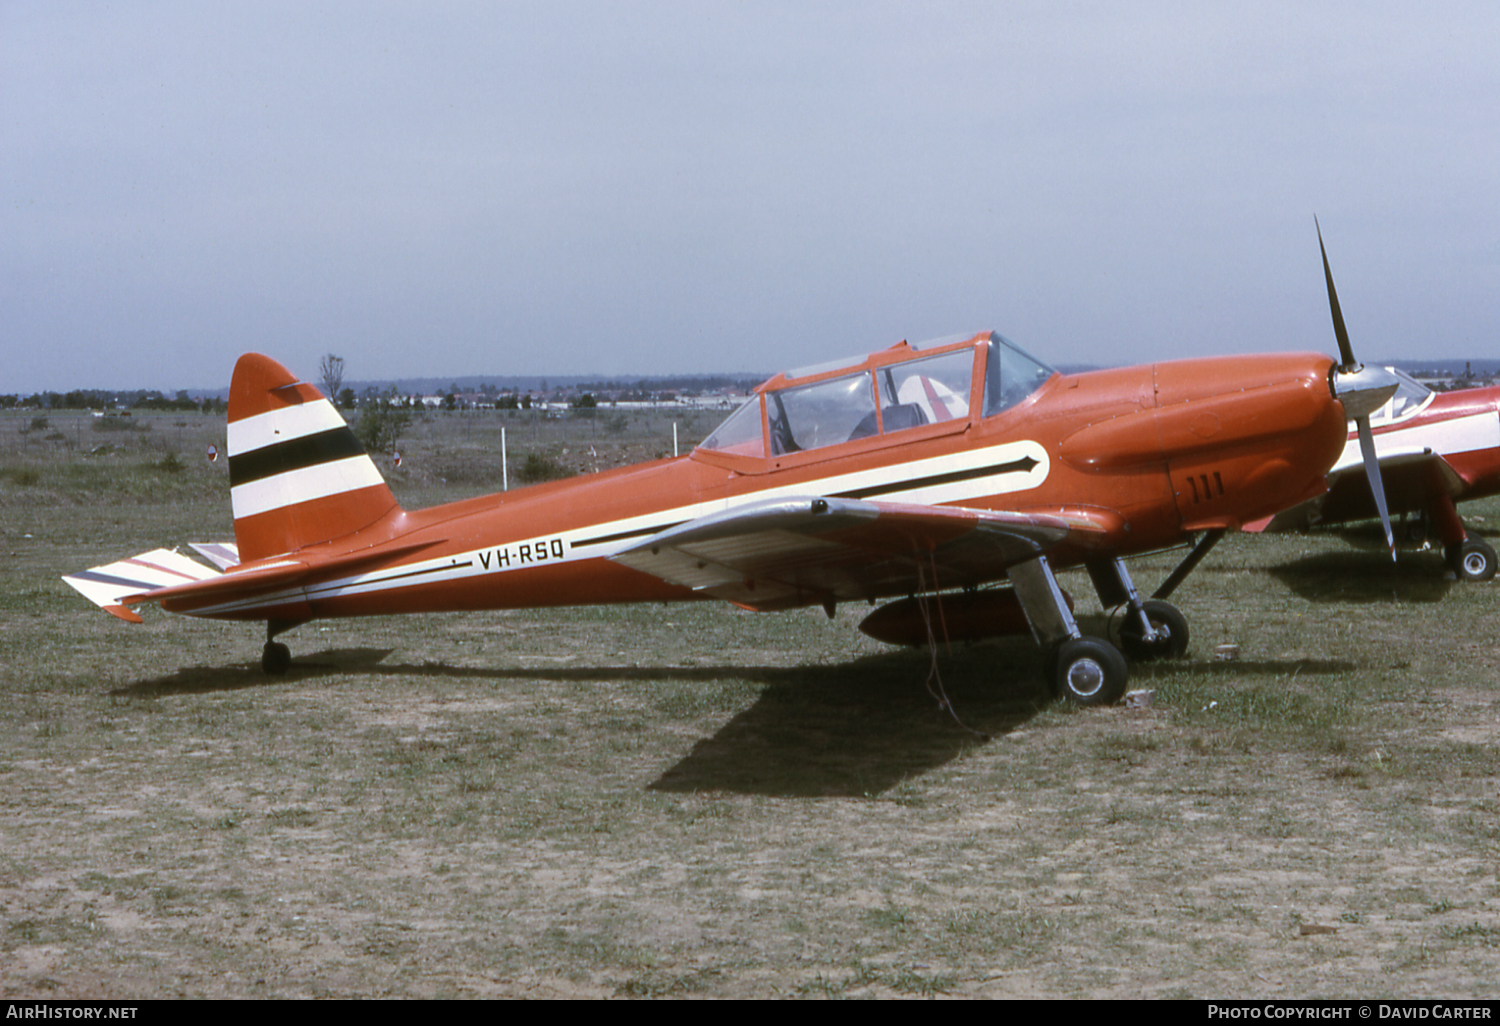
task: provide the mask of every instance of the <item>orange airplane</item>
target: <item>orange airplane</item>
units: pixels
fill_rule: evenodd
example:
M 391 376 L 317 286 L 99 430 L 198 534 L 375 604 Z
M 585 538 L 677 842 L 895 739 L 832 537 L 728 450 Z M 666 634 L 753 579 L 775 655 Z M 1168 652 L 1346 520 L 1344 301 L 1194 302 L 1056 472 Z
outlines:
M 264 355 L 245 354 L 235 366 L 228 406 L 228 456 L 236 545 L 195 546 L 215 567 L 160 549 L 63 578 L 121 620 L 141 622 L 131 606 L 148 603 L 199 617 L 266 622 L 265 672 L 285 673 L 292 659 L 277 635 L 316 618 L 713 598 L 759 612 L 898 597 L 866 620 L 864 630 L 889 641 L 1030 631 L 1047 653 L 1046 671 L 1057 696 L 1085 705 L 1110 704 L 1125 694 L 1126 658 L 1180 657 L 1188 645 L 1187 619 L 1165 600 L 1223 533 L 1316 497 L 1344 447 L 1347 419 L 1367 420 L 1396 387 L 1385 370 L 1357 365 L 1327 275 L 1343 363 L 1312 353 L 1204 358 L 1064 376 L 992 332 L 888 349 L 775 376 L 688 455 L 416 511 L 402 509 L 336 409 L 316 390 Z M 1121 608 L 1118 644 L 1081 633 L 1054 570 L 1085 566 L 1105 609 Z M 1131 580 L 1123 557 L 1180 546 L 1197 536 L 1196 546 L 1152 598 L 1144 599 Z
M 1494 547 L 1467 532 L 1454 503 L 1500 493 L 1500 386 L 1437 393 L 1396 368 L 1387 368 L 1399 382 L 1395 395 L 1369 416 L 1389 511 L 1419 514 L 1412 537 L 1423 541 L 1431 529 L 1443 545 L 1446 562 L 1460 580 L 1487 581 L 1496 575 L 1497 557 Z M 1345 450 L 1329 473 L 1329 492 L 1269 518 L 1245 525 L 1248 531 L 1279 531 L 1368 519 L 1378 515 L 1357 444 L 1357 432 L 1350 431 Z

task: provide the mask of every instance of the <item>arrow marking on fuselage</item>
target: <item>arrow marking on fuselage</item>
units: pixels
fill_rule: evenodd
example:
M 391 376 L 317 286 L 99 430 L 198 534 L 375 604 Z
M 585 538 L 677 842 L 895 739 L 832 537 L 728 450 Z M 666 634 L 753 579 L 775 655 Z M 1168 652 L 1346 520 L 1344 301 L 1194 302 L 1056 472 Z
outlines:
M 1002 475 L 1017 472 L 1028 473 L 1040 463 L 1035 459 L 1027 455 L 1021 459 L 1002 464 L 936 475 L 900 482 L 833 493 L 833 497 L 861 499 L 889 493 L 958 482 L 984 477 Z

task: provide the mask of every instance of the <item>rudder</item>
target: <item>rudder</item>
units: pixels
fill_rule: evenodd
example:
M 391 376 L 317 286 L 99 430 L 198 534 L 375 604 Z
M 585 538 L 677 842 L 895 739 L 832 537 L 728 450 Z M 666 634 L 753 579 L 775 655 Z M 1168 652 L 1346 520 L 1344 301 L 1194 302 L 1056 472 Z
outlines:
M 268 357 L 252 353 L 241 356 L 234 369 L 228 405 L 228 457 L 235 533 L 241 561 L 249 562 L 339 538 L 367 528 L 401 511 L 378 469 L 334 406 L 312 385 L 297 380 L 285 367 Z

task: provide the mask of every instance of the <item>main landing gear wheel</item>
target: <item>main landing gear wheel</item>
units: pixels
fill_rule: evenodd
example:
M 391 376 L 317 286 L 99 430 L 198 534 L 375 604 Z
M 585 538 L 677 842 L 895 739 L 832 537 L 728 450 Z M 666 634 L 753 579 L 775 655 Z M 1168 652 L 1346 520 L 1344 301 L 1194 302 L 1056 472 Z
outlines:
M 1413 545 L 1421 545 L 1427 541 L 1432 532 L 1429 516 L 1424 512 L 1408 520 L 1404 520 L 1402 530 L 1406 540 Z
M 1188 622 L 1184 614 L 1168 602 L 1152 599 L 1144 602 L 1144 610 L 1157 637 L 1150 641 L 1145 640 L 1139 618 L 1127 606 L 1119 631 L 1120 646 L 1126 656 L 1137 661 L 1147 661 L 1159 659 L 1179 659 L 1187 652 L 1189 638 Z
M 1124 656 L 1109 642 L 1097 637 L 1080 637 L 1063 641 L 1046 660 L 1055 697 L 1083 706 L 1106 706 L 1114 704 L 1122 698 L 1126 689 L 1128 670 Z
M 288 673 L 291 663 L 291 656 L 289 648 L 284 644 L 272 641 L 266 644 L 263 650 L 262 663 L 263 671 L 269 675 L 279 676 Z
M 1490 580 L 1495 577 L 1497 569 L 1497 555 L 1495 549 L 1481 539 L 1470 537 L 1459 543 L 1448 546 L 1445 551 L 1446 558 L 1459 580 L 1481 582 Z

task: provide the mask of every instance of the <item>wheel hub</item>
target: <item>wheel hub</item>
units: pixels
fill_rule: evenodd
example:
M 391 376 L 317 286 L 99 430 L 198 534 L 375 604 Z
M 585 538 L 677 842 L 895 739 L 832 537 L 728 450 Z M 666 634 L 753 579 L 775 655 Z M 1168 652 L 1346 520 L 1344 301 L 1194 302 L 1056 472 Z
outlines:
M 1066 679 L 1069 690 L 1082 697 L 1092 696 L 1103 687 L 1105 680 L 1105 672 L 1100 663 L 1091 658 L 1082 658 L 1071 664 L 1066 671 Z

